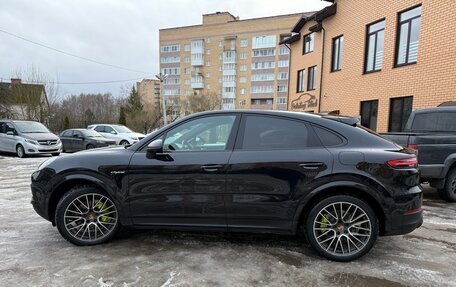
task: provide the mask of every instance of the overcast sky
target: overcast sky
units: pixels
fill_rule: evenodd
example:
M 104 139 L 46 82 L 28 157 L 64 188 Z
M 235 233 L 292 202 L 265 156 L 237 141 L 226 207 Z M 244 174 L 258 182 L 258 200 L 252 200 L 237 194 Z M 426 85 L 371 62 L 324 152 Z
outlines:
M 14 0 L 2 2 L 0 10 L 0 29 L 48 46 L 73 54 L 113 65 L 125 67 L 150 73 L 150 75 L 116 69 L 67 56 L 13 37 L 0 31 L 0 78 L 7 81 L 19 71 L 26 74 L 33 66 L 49 76 L 50 80 L 62 82 L 89 82 L 121 80 L 152 77 L 159 71 L 158 54 L 158 46 L 159 29 L 172 27 L 201 24 L 203 14 L 219 11 L 228 11 L 242 19 L 319 10 L 328 4 L 319 0 L 162 0 L 137 0 L 133 1 L 107 0 Z M 60 85 L 59 90 L 62 95 L 98 92 L 108 92 L 119 96 L 122 86 L 131 85 L 134 81 L 120 83 L 80 85 Z

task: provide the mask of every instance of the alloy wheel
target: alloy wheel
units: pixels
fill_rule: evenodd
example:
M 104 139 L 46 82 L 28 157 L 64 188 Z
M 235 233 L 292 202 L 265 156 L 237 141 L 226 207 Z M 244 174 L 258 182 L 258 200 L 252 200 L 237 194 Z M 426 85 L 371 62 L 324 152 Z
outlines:
M 364 249 L 368 243 L 372 235 L 372 225 L 368 215 L 363 209 L 354 203 L 346 202 L 336 202 L 326 205 L 317 215 L 313 223 L 313 232 L 318 245 L 328 253 L 338 256 L 347 256 L 355 254 Z
M 16 150 L 17 154 L 19 158 L 23 158 L 25 156 L 25 152 L 23 147 L 20 145 L 19 145 Z
M 115 228 L 118 220 L 118 213 L 115 205 L 109 198 L 101 194 L 93 193 L 88 193 L 77 197 L 66 207 L 64 214 L 64 225 L 67 232 L 73 237 L 78 240 L 89 242 L 99 240 L 111 234 Z

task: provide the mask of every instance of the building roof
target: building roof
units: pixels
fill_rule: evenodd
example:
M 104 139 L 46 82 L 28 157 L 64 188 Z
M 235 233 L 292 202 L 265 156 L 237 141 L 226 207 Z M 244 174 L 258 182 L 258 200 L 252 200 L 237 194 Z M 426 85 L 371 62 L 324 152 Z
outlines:
M 337 13 L 337 3 L 334 4 L 329 6 L 328 6 L 317 12 L 316 12 L 309 16 L 304 16 L 301 18 L 299 20 L 292 29 L 291 33 L 295 33 L 293 38 L 293 36 L 282 41 L 283 44 L 290 44 L 300 39 L 300 32 L 301 30 L 307 22 L 312 21 L 321 22 L 325 19 Z
M 267 19 L 274 18 L 286 17 L 299 16 L 306 17 L 314 14 L 316 12 L 302 12 L 300 13 L 296 13 L 279 15 L 271 16 L 261 17 L 246 19 L 241 20 L 241 19 L 234 20 L 223 23 L 206 24 L 206 25 L 201 24 L 195 25 L 184 26 L 165 28 L 159 29 L 159 31 L 171 30 L 176 29 L 194 28 L 196 27 L 212 25 L 225 25 L 231 23 L 254 21 Z M 205 14 L 202 16 L 209 15 L 216 15 L 216 13 L 212 13 L 214 14 Z M 223 13 L 227 13 L 231 15 L 233 15 L 228 12 L 221 12 Z
M 48 104 L 44 85 L 40 84 L 26 84 L 20 82 L 16 83 L 0 82 L 0 102 L 4 104 L 14 105 L 23 104 L 39 105 L 42 101 L 43 93 L 47 105 Z

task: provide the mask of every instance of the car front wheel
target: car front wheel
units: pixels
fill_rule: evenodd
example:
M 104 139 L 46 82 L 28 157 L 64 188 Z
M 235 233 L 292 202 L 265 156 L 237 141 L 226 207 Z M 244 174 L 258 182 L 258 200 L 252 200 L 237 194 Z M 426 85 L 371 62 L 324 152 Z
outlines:
M 25 150 L 23 146 L 19 144 L 16 148 L 16 153 L 19 158 L 25 158 L 26 156 Z
M 124 146 L 129 144 L 130 143 L 126 140 L 123 140 L 120 142 L 121 143 L 119 144 Z
M 118 210 L 114 202 L 106 195 L 97 188 L 88 186 L 74 188 L 62 197 L 57 206 L 55 220 L 58 229 L 61 235 L 67 240 L 76 245 L 93 245 L 103 243 L 111 239 L 116 233 L 120 227 Z
M 339 195 L 326 198 L 314 206 L 307 217 L 305 230 L 308 241 L 316 251 L 326 258 L 336 261 L 350 261 L 361 257 L 370 251 L 376 241 L 378 234 L 378 220 L 372 208 L 365 202 L 355 197 L 346 195 Z

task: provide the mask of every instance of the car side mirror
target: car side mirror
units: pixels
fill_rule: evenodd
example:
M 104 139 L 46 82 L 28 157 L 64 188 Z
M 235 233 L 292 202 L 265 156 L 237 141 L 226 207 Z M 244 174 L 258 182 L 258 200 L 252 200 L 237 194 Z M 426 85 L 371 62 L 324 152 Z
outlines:
M 6 135 L 13 136 L 15 135 L 15 132 L 13 131 L 8 131 L 6 134 Z
M 157 154 L 159 154 L 163 152 L 163 140 L 161 139 L 157 139 L 153 141 L 147 146 L 147 158 L 156 158 Z
M 110 133 L 115 135 L 116 134 L 118 133 L 114 131 L 111 131 Z

